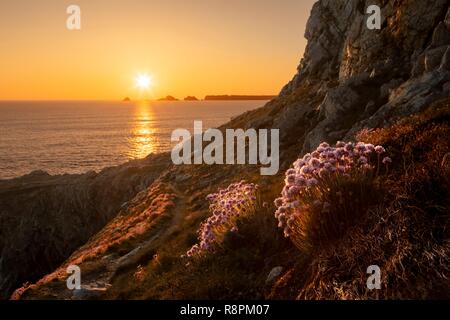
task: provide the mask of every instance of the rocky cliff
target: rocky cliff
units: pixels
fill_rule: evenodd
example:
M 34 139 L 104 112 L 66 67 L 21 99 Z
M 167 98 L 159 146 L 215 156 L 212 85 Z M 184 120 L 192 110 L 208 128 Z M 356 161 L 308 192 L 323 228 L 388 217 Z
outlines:
M 51 176 L 44 172 L 37 171 L 17 179 L 0 181 L 0 298 L 6 298 L 16 288 L 29 281 L 35 281 L 55 268 L 77 248 L 83 244 L 117 214 L 120 209 L 126 207 L 128 201 L 147 188 L 167 165 L 165 156 L 150 156 L 143 160 L 131 162 L 115 168 L 108 168 L 99 173 L 92 172 L 80 175 L 71 175 Z
M 3 296 L 26 281 L 33 281 L 53 269 L 65 258 L 65 262 L 35 284 L 15 291 L 14 298 L 148 298 L 175 297 L 184 290 L 180 279 L 166 275 L 163 284 L 159 283 L 162 274 L 171 274 L 178 257 L 191 245 L 199 224 L 208 214 L 204 196 L 220 187 L 243 178 L 259 183 L 269 203 L 279 192 L 282 176 L 260 177 L 257 168 L 241 166 L 172 166 L 167 154 L 144 162 L 119 167 L 94 176 L 60 177 L 36 176 L 2 182 L 0 186 L 2 259 L 0 269 Z M 281 170 L 287 168 L 298 155 L 314 148 L 322 141 L 352 140 L 361 129 L 389 127 L 399 120 L 431 108 L 449 109 L 450 75 L 450 15 L 449 0 L 420 0 L 321 0 L 314 5 L 305 34 L 308 44 L 296 75 L 282 90 L 279 96 L 260 109 L 245 113 L 221 128 L 280 128 Z M 255 265 L 261 265 L 260 273 L 265 275 L 275 266 L 270 252 L 275 249 L 281 252 L 289 245 L 280 240 L 279 246 L 265 247 L 263 240 L 252 248 L 261 256 Z M 65 288 L 66 266 L 77 263 L 83 271 L 83 290 L 74 293 Z M 365 10 L 371 3 L 381 6 L 382 30 L 368 30 Z M 129 283 L 142 277 L 151 288 L 165 287 L 169 295 L 141 294 L 142 288 Z M 260 277 L 254 270 L 245 275 L 252 279 Z M 35 261 L 43 267 L 32 273 Z M 217 297 L 211 291 L 200 297 Z M 195 297 L 196 289 L 190 292 L 186 297 Z M 221 284 L 222 292 L 232 284 Z M 239 287 L 243 281 L 240 277 L 235 285 Z M 129 205 L 120 207 L 127 200 Z M 154 274 L 146 275 L 151 269 Z
M 401 117 L 419 112 L 436 100 L 449 95 L 449 71 L 450 13 L 448 9 L 449 4 L 447 0 L 429 1 L 362 1 L 319 1 L 314 5 L 305 33 L 308 42 L 304 56 L 298 67 L 298 72 L 294 77 L 282 90 L 279 97 L 268 104 L 263 112 L 248 115 L 251 126 L 268 125 L 279 128 L 285 140 L 295 132 L 300 138 L 303 152 L 310 150 L 323 141 L 335 142 L 340 139 L 351 139 L 359 129 L 384 126 Z M 366 26 L 366 7 L 374 3 L 381 6 L 382 30 L 369 30 Z

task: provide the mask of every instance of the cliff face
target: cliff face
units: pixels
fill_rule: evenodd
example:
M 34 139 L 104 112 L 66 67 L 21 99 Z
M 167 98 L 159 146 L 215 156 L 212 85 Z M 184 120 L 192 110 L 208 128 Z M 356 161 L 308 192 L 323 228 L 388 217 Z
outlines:
M 206 194 L 230 183 L 245 178 L 256 182 L 268 193 L 277 195 L 282 173 L 274 177 L 259 177 L 257 168 L 240 166 L 171 166 L 167 154 L 157 159 L 151 158 L 142 170 L 138 169 L 141 165 L 132 164 L 92 178 L 88 176 L 59 178 L 37 177 L 38 181 L 65 179 L 64 188 L 53 185 L 30 189 L 30 177 L 2 183 L 0 189 L 2 260 L 0 266 L 1 292 L 6 293 L 26 280 L 34 281 L 36 277 L 50 271 L 79 246 L 106 224 L 104 228 L 70 256 L 60 267 L 34 285 L 18 290 L 14 298 L 87 298 L 102 296 L 117 289 L 117 284 L 128 271 L 152 259 L 156 252 L 169 251 L 178 256 L 185 251 L 201 220 L 208 215 L 207 206 L 203 200 Z M 429 108 L 437 100 L 448 109 L 450 86 L 450 13 L 449 2 L 445 0 L 414 1 L 410 0 L 383 1 L 345 0 L 321 0 L 314 5 L 305 33 L 308 43 L 304 56 L 293 79 L 284 87 L 279 96 L 260 109 L 245 113 L 221 128 L 280 128 L 281 172 L 289 166 L 299 153 L 305 153 L 324 141 L 350 140 L 363 128 L 385 127 L 397 120 Z M 84 289 L 76 294 L 65 289 L 65 267 L 70 264 L 79 264 L 85 275 Z M 365 7 L 377 3 L 382 9 L 382 30 L 369 30 L 366 25 Z M 34 268 L 35 255 L 44 267 L 30 277 L 29 272 Z M 11 280 L 8 275 L 14 274 L 18 264 L 24 268 Z M 47 228 L 61 230 L 55 237 Z M 120 209 L 120 204 L 133 198 L 128 205 Z M 67 225 L 72 219 L 75 230 Z M 5 226 L 23 226 L 8 230 Z M 37 243 L 45 244 L 40 248 Z
M 303 146 L 305 151 L 317 146 L 321 141 L 332 141 L 351 138 L 357 131 L 365 127 L 371 128 L 385 125 L 395 118 L 418 112 L 435 100 L 447 96 L 450 89 L 449 77 L 450 41 L 450 13 L 447 0 L 429 1 L 364 1 L 320 1 L 315 4 L 305 35 L 309 41 L 304 58 L 300 64 L 297 75 L 282 91 L 281 96 L 287 97 L 308 84 L 312 84 L 317 91 L 324 94 L 324 100 L 317 106 L 316 125 L 308 132 Z M 372 4 L 381 6 L 382 30 L 369 30 L 366 26 L 365 8 Z
M 449 77 L 450 37 L 450 16 L 448 0 L 428 1 L 317 1 L 314 6 L 305 33 L 308 42 L 303 59 L 298 67 L 298 73 L 282 90 L 279 97 L 267 105 L 264 113 L 259 110 L 259 116 L 250 113 L 246 119 L 253 125 L 269 125 L 280 128 L 284 141 L 291 143 L 288 136 L 295 134 L 299 137 L 298 143 L 302 143 L 303 152 L 310 150 L 323 141 L 335 142 L 340 139 L 351 139 L 359 129 L 384 126 L 399 118 L 421 111 L 434 101 L 447 96 L 450 89 Z M 381 7 L 382 30 L 369 30 L 366 26 L 365 8 L 375 3 Z

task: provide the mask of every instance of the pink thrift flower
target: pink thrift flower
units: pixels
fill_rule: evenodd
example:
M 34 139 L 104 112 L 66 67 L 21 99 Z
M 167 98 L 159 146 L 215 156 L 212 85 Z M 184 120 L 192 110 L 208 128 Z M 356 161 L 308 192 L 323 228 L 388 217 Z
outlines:
M 375 152 L 379 154 L 381 154 L 385 152 L 385 149 L 381 146 L 376 146 L 375 148 Z

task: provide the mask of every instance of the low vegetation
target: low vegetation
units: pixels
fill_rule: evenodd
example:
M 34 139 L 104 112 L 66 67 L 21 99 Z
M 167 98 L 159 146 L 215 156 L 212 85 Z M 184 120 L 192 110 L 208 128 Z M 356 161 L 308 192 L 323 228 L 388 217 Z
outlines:
M 389 157 L 382 157 L 386 152 L 382 146 L 376 146 L 359 142 L 357 144 L 338 142 L 336 147 L 332 147 L 327 143 L 323 143 L 314 151 L 295 161 L 292 168 L 286 171 L 285 185 L 280 198 L 275 199 L 276 210 L 275 215 L 279 222 L 279 227 L 283 229 L 285 237 L 290 237 L 298 248 L 305 253 L 325 247 L 337 240 L 360 218 L 364 215 L 370 206 L 375 203 L 382 195 L 379 181 L 380 166 L 385 165 L 386 169 L 392 161 Z
M 196 231 L 175 238 L 149 261 L 126 273 L 116 276 L 108 298 L 183 299 L 258 299 L 262 298 L 283 299 L 362 299 L 393 298 L 450 298 L 450 274 L 449 157 L 450 117 L 449 106 L 445 105 L 405 119 L 390 127 L 372 131 L 364 130 L 358 134 L 359 144 L 339 143 L 335 148 L 323 143 L 316 152 L 296 161 L 293 168 L 288 170 L 285 185 L 292 186 L 292 181 L 304 184 L 304 194 L 295 189 L 294 197 L 276 181 L 260 191 L 260 204 L 253 213 L 234 220 L 221 234 L 221 245 L 195 259 L 180 258 L 186 251 L 197 243 Z M 366 288 L 367 267 L 371 265 L 378 265 L 382 273 L 382 290 L 370 290 Z M 295 205 L 290 207 L 295 221 L 280 217 L 280 208 L 289 204 L 287 199 L 304 203 L 297 215 Z M 340 169 L 331 161 L 336 170 L 325 164 L 334 157 L 327 154 L 338 151 L 344 159 L 340 164 L 346 163 L 346 169 Z M 282 267 L 282 273 L 271 283 L 267 277 L 271 270 L 278 266 Z M 228 190 L 236 190 L 236 183 L 208 199 L 215 203 L 219 194 L 226 195 Z M 195 223 L 185 221 L 180 230 L 196 229 Z M 315 166 L 315 158 L 321 159 L 326 172 Z M 138 280 L 130 287 L 130 277 Z M 278 221 L 272 215 L 277 211 Z M 306 174 L 305 165 L 311 169 Z M 277 222 L 285 229 L 279 230 Z M 206 229 L 204 222 L 199 229 Z

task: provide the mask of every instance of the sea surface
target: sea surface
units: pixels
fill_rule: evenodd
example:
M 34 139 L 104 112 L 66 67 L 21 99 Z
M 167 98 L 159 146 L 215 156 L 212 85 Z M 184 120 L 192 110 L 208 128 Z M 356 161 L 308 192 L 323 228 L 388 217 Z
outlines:
M 263 106 L 267 101 L 180 101 L 170 102 L 166 101 L 141 103 L 71 101 L 31 102 L 0 102 L 0 180 L 21 176 L 35 170 L 43 170 L 51 174 L 82 173 L 91 170 L 98 171 L 102 168 L 120 164 L 132 159 L 145 158 L 148 154 L 168 151 L 175 145 L 170 140 L 172 131 L 177 128 L 185 128 L 192 132 L 194 120 L 202 120 L 204 129 L 218 127 L 243 112 Z

